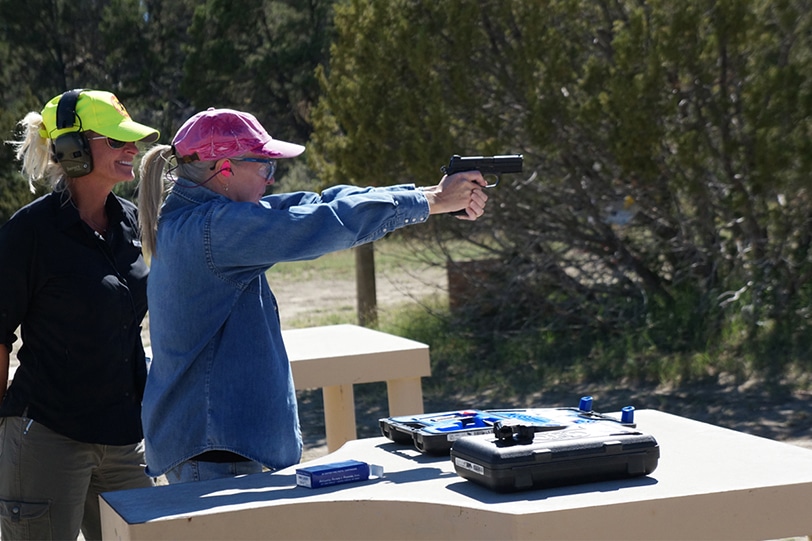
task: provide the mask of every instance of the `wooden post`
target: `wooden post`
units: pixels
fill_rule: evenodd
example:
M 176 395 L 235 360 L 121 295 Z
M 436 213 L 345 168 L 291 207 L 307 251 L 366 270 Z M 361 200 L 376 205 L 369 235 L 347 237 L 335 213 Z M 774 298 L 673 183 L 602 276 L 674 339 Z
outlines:
M 367 243 L 354 248 L 356 269 L 356 283 L 357 309 L 359 325 L 366 327 L 376 327 L 378 323 L 375 272 L 374 247 L 372 243 Z

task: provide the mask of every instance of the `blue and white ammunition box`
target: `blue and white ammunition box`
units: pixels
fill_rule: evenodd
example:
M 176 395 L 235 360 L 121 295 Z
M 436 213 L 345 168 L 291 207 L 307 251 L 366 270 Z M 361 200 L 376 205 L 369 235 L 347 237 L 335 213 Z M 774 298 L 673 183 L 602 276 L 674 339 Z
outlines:
M 370 477 L 371 470 L 370 465 L 364 462 L 353 460 L 348 460 L 328 464 L 304 467 L 296 470 L 296 481 L 297 485 L 309 488 L 317 488 L 366 480 Z

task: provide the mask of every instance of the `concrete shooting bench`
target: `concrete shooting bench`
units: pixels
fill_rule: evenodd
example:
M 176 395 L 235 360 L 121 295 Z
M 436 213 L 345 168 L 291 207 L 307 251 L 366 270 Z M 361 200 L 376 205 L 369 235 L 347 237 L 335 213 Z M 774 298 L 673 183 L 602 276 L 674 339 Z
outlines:
M 349 441 L 337 451 L 307 463 L 313 465 L 353 459 L 384 466 L 384 478 L 314 489 L 295 486 L 295 466 L 283 470 L 234 478 L 107 493 L 101 495 L 102 533 L 105 540 L 285 539 L 290 540 L 338 539 L 505 540 L 548 540 L 616 539 L 631 540 L 761 540 L 803 536 L 812 533 L 812 451 L 654 410 L 637 410 L 635 420 L 639 429 L 656 437 L 661 454 L 657 469 L 648 476 L 503 494 L 481 487 L 456 475 L 449 457 L 423 455 L 411 446 L 396 444 L 383 437 Z
M 425 344 L 355 325 L 345 324 L 288 330 L 282 332 L 292 369 L 295 388 L 299 390 L 322 388 L 327 446 L 329 451 L 335 451 L 346 442 L 357 438 L 353 389 L 353 384 L 385 381 L 387 385 L 389 416 L 423 414 L 422 377 L 431 375 L 429 347 Z

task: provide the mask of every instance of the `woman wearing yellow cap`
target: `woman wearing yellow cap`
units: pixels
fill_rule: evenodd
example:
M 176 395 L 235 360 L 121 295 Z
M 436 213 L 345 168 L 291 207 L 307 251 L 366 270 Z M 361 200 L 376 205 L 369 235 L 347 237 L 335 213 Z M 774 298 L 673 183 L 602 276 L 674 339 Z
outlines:
M 152 481 L 145 473 L 140 413 L 146 366 L 139 328 L 147 310 L 146 287 L 148 269 L 142 257 L 136 206 L 112 193 L 115 184 L 134 180 L 133 162 L 139 150 L 134 142 L 155 142 L 158 131 L 133 121 L 113 93 L 93 90 L 73 90 L 51 99 L 40 113 L 31 112 L 21 121 L 22 139 L 12 142 L 29 183 L 46 182 L 52 191 L 19 210 L 0 230 L 0 503 L 0 538 L 5 539 L 76 539 L 81 529 L 86 539 L 101 539 L 97 494 L 105 491 L 151 486 Z M 6 388 L 11 350 L 16 344 L 19 364 L 10 386 Z

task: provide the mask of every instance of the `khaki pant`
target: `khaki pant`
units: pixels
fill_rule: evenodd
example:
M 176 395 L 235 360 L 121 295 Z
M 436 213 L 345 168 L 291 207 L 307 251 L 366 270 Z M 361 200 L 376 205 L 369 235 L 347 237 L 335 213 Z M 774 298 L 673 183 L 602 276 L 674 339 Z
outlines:
M 103 492 L 153 486 L 153 481 L 144 472 L 145 465 L 143 443 L 123 446 L 116 446 L 82 443 L 60 435 L 27 418 L 19 417 L 0 418 L 0 535 L 2 541 L 23 540 L 48 540 L 77 539 L 80 529 L 86 540 L 102 539 L 98 495 Z

